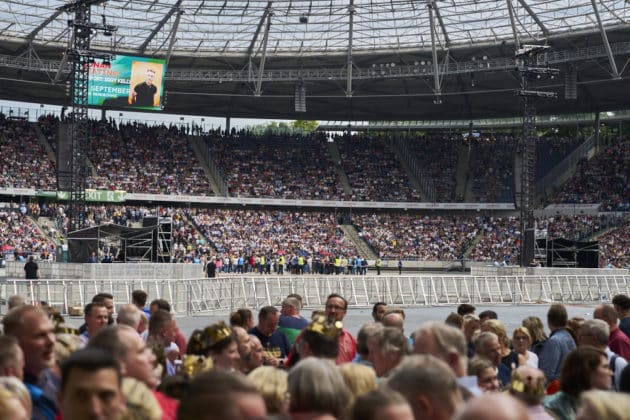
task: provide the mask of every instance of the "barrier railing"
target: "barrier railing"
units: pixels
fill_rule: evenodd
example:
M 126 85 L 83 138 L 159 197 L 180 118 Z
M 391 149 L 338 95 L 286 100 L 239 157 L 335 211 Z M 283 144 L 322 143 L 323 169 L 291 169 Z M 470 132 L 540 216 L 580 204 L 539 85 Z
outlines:
M 132 291 L 138 289 L 146 290 L 151 299 L 163 298 L 171 302 L 174 313 L 184 315 L 230 311 L 240 307 L 259 308 L 266 305 L 280 305 L 282 299 L 290 293 L 302 294 L 306 308 L 321 308 L 330 293 L 339 293 L 348 300 L 350 307 L 370 307 L 374 302 L 383 301 L 392 305 L 415 306 L 440 305 L 454 305 L 462 303 L 485 304 L 525 304 L 551 302 L 570 302 L 593 303 L 610 299 L 616 294 L 630 294 L 630 275 L 477 276 L 455 275 L 438 275 L 434 276 L 292 276 L 249 276 L 209 279 L 205 278 L 112 280 L 44 279 L 39 280 L 7 279 L 0 280 L 0 298 L 6 299 L 9 295 L 18 294 L 25 296 L 29 302 L 37 303 L 44 301 L 53 306 L 63 313 L 68 313 L 71 307 L 83 307 L 95 293 L 112 292 L 116 303 L 130 303 Z

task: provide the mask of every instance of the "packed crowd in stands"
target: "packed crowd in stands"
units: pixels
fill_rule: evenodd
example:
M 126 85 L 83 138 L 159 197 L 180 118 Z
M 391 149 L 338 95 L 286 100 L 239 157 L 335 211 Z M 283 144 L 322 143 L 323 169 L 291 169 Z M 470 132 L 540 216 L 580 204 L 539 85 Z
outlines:
M 630 225 L 626 225 L 611 229 L 611 230 L 598 237 L 600 248 L 600 266 L 603 267 L 630 268 Z
M 93 205 L 87 207 L 86 219 L 90 227 L 110 223 L 131 227 L 141 227 L 143 218 L 149 216 L 171 217 L 172 223 L 172 262 L 203 264 L 210 257 L 220 259 L 223 266 L 222 271 L 234 272 L 238 257 L 244 258 L 250 270 L 257 269 L 258 259 L 263 256 L 270 261 L 276 273 L 279 254 L 288 268 L 294 258 L 303 257 L 307 267 L 312 268 L 314 262 L 333 262 L 337 257 L 343 260 L 343 266 L 353 266 L 358 250 L 350 238 L 345 236 L 338 224 L 341 216 L 332 212 L 267 210 L 201 209 L 123 205 Z M 354 214 L 351 219 L 360 237 L 379 258 L 386 260 L 454 261 L 463 258 L 471 260 L 504 265 L 518 265 L 521 245 L 520 224 L 518 217 L 467 216 L 455 215 L 444 216 L 379 212 Z M 538 235 L 550 239 L 601 240 L 601 265 L 622 268 L 629 266 L 630 262 L 625 256 L 627 241 L 627 220 L 622 217 L 603 214 L 598 216 L 585 215 L 565 216 L 558 215 L 536 220 Z M 64 243 L 69 221 L 64 204 L 52 203 L 13 205 L 11 211 L 22 217 L 10 219 L 33 227 L 20 229 L 22 242 L 30 245 L 23 248 L 29 253 L 40 250 L 41 235 L 25 215 L 39 221 L 39 228 L 50 238 L 49 242 Z M 2 244 L 7 247 L 10 240 L 4 239 Z M 249 264 L 249 257 L 256 259 L 255 263 Z
M 328 151 L 323 136 L 317 135 L 312 137 L 238 136 L 221 137 L 208 135 L 207 140 L 214 163 L 223 173 L 231 196 L 295 199 L 338 200 L 343 198 L 343 191 Z
M 40 190 L 50 190 L 56 188 L 56 171 L 54 161 L 49 158 L 45 148 L 41 144 L 35 132 L 27 120 L 8 119 L 4 114 L 0 113 L 0 186 L 4 188 L 32 188 Z
M 484 137 L 468 139 L 470 143 L 469 180 L 471 184 L 472 198 L 466 201 L 479 202 L 513 202 L 513 195 L 512 191 L 515 141 L 511 136 L 488 138 Z
M 89 417 L 116 420 L 138 419 L 201 420 L 221 419 L 342 420 L 416 419 L 437 420 L 551 420 L 624 420 L 630 409 L 630 297 L 618 293 L 611 302 L 598 304 L 590 318 L 571 317 L 563 304 L 548 305 L 545 325 L 538 316 L 525 316 L 509 331 L 499 309 L 479 312 L 472 304 L 461 304 L 444 319 L 424 319 L 413 322 L 405 318 L 405 309 L 382 302 L 374 303 L 371 315 L 364 313 L 358 334 L 344 326 L 349 304 L 342 294 L 329 293 L 323 305 L 306 318 L 301 295 L 293 293 L 282 299 L 280 307 L 240 308 L 217 322 L 192 331 L 188 337 L 183 333 L 168 301 L 158 297 L 148 304 L 148 292 L 134 289 L 130 301 L 106 292 L 97 293 L 83 309 L 84 323 L 79 329 L 67 326 L 53 307 L 26 305 L 24 296 L 11 295 L 0 341 L 0 413 L 7 419 L 83 420 Z
M 461 137 L 437 136 L 424 136 L 417 138 L 411 138 L 407 140 L 414 157 L 418 163 L 422 167 L 422 171 L 431 177 L 434 182 L 437 202 L 453 202 L 456 186 L 456 181 L 455 177 L 458 161 L 458 150 L 462 143 Z
M 601 203 L 600 211 L 630 211 L 630 158 L 630 139 L 617 137 L 613 139 L 609 145 L 602 148 L 598 154 L 589 160 L 585 158 L 579 162 L 574 176 L 561 187 L 551 200 L 555 203 L 573 203 L 582 204 Z
M 340 164 L 347 176 L 352 190 L 351 200 L 360 201 L 401 201 L 416 202 L 421 201 L 421 195 L 412 185 L 398 158 L 385 139 L 366 135 L 354 135 L 350 136 L 338 136 L 333 139 L 338 147 L 341 159 Z
M 353 221 L 361 238 L 367 242 L 378 255 L 385 259 L 410 259 L 415 260 L 446 261 L 460 259 L 468 246 L 476 236 L 478 231 L 478 222 L 475 218 L 438 216 L 423 216 L 400 214 L 362 214 L 354 216 Z
M 520 221 L 514 217 L 506 217 L 502 218 L 494 217 L 482 218 L 481 229 L 482 235 L 479 241 L 475 245 L 469 257 L 472 261 L 485 261 L 502 264 L 515 265 L 519 264 L 521 242 L 520 227 Z
M 352 242 L 341 233 L 334 213 L 296 211 L 266 210 L 253 210 L 203 209 L 193 213 L 194 222 L 202 233 L 220 254 L 243 257 L 264 255 L 273 256 L 280 254 L 324 257 L 341 255 L 346 256 L 357 256 L 357 251 Z
M 536 139 L 536 174 L 537 178 L 541 178 L 555 166 L 576 149 L 584 140 L 584 138 L 573 136 L 568 137 L 562 136 L 547 136 Z
M 38 120 L 38 124 L 44 136 L 50 145 L 52 150 L 56 151 L 57 147 L 58 129 L 60 121 L 58 117 L 49 113 L 48 115 L 41 116 Z
M 88 187 L 96 189 L 121 190 L 129 192 L 176 195 L 183 194 L 212 195 L 208 180 L 189 144 L 187 136 L 176 127 L 156 126 L 149 127 L 143 124 L 122 124 L 117 128 L 114 124 L 106 122 L 92 122 L 91 127 L 90 145 L 88 149 L 88 156 L 95 168 L 96 176 L 88 178 Z
M 33 206 L 22 204 L 6 203 L 5 206 L 0 207 L 0 256 L 11 256 L 16 260 L 24 259 L 29 255 L 35 253 L 39 254 L 41 259 L 55 258 L 55 246 L 53 242 L 45 238 L 40 232 L 35 223 L 29 216 L 33 216 Z

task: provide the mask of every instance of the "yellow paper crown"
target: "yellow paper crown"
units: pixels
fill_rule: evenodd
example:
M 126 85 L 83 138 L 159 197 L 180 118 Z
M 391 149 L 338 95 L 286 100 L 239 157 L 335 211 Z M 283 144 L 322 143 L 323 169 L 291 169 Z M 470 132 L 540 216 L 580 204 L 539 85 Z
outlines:
M 194 355 L 185 355 L 182 361 L 181 373 L 189 377 L 193 377 L 198 374 L 212 369 L 213 365 L 213 362 L 211 358 L 202 356 Z
M 324 315 L 319 315 L 314 317 L 312 321 L 306 328 L 307 330 L 334 338 L 338 338 L 342 331 L 343 325 L 341 321 L 329 321 Z
M 212 324 L 204 329 L 205 341 L 208 348 L 212 347 L 228 338 L 232 335 L 232 331 L 230 327 L 226 325 L 224 321 L 221 321 L 216 324 Z
M 65 324 L 65 320 L 59 312 L 55 311 L 50 314 L 50 318 L 53 323 L 54 327 L 54 334 L 66 334 L 79 335 L 78 329 L 71 327 L 63 325 Z
M 514 371 L 512 374 L 510 383 L 509 388 L 515 393 L 525 394 L 530 395 L 536 397 L 541 397 L 545 395 L 546 390 L 545 385 L 545 381 L 544 377 L 535 378 L 535 379 L 529 376 L 524 378 L 519 372 Z

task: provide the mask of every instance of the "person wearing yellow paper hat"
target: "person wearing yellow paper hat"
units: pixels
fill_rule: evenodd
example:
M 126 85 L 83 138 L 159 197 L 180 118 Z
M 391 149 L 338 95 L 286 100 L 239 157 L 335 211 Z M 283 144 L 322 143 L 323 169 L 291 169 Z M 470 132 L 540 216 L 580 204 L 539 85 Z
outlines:
M 339 350 L 339 344 L 338 340 L 343 328 L 341 321 L 333 321 L 328 319 L 323 315 L 315 316 L 312 321 L 303 331 L 298 342 L 296 342 L 296 349 L 298 357 L 292 358 L 292 366 L 299 360 L 309 357 L 315 357 L 329 359 L 334 363 L 338 356 Z
M 240 356 L 238 349 L 238 344 L 231 328 L 222 321 L 218 323 L 213 324 L 206 327 L 203 331 L 199 330 L 193 331 L 186 353 L 210 357 L 213 361 L 214 369 L 221 370 L 232 371 L 239 368 Z

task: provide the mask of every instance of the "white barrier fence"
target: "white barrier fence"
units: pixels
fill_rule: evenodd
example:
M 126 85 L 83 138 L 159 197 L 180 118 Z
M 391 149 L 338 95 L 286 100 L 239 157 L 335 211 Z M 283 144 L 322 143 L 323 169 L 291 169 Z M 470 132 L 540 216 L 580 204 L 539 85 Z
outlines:
M 266 305 L 279 305 L 284 297 L 291 293 L 299 293 L 303 297 L 306 308 L 321 308 L 330 293 L 338 293 L 347 299 L 351 307 L 368 307 L 379 300 L 393 305 L 412 306 L 453 305 L 462 303 L 483 304 L 525 304 L 549 302 L 575 302 L 592 303 L 609 300 L 616 294 L 630 295 L 630 275 L 564 275 L 542 276 L 502 276 L 428 275 L 422 276 L 260 276 L 229 277 L 213 279 L 202 278 L 186 279 L 102 280 L 52 279 L 48 280 L 0 279 L 0 298 L 4 299 L 13 294 L 25 295 L 30 302 L 45 301 L 63 313 L 68 313 L 71 306 L 83 307 L 95 293 L 110 292 L 118 304 L 130 302 L 132 291 L 138 289 L 146 290 L 150 299 L 163 298 L 171 302 L 175 314 L 188 315 L 230 311 L 240 307 L 259 308 Z

